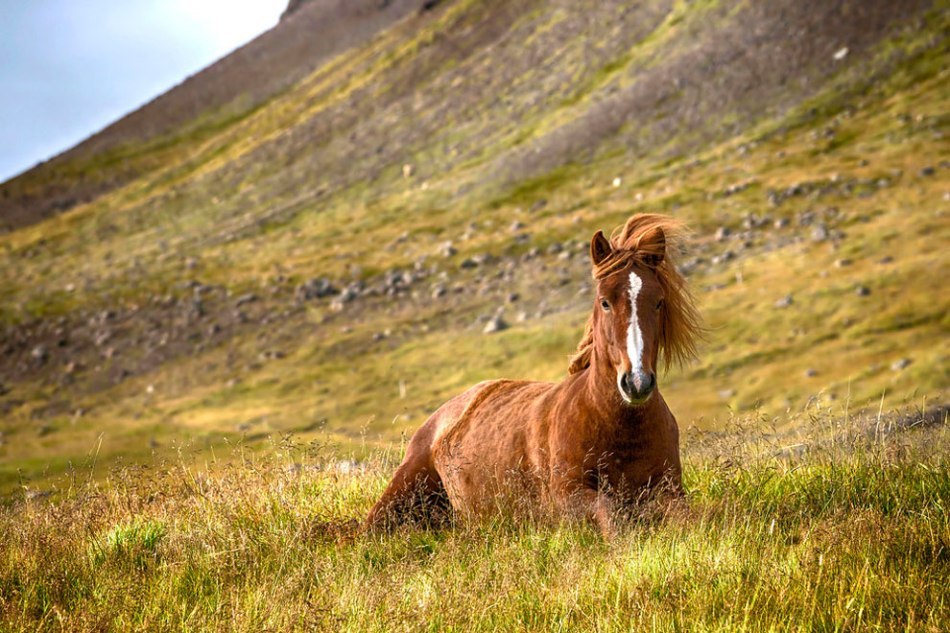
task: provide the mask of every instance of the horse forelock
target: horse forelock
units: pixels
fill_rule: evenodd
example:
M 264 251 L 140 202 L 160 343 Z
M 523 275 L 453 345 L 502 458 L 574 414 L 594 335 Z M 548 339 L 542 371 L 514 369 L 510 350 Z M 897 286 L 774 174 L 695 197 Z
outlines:
M 676 267 L 677 256 L 682 252 L 686 234 L 684 224 L 672 218 L 655 214 L 639 214 L 631 217 L 624 224 L 613 231 L 611 239 L 612 253 L 592 269 L 593 277 L 597 282 L 637 262 L 646 265 L 651 257 L 663 256 L 661 263 L 653 268 L 666 300 L 660 316 L 659 343 L 665 366 L 683 365 L 696 356 L 696 346 L 703 331 L 699 313 L 686 281 Z M 587 320 L 584 334 L 569 364 L 569 373 L 574 374 L 590 366 L 594 346 L 593 313 Z M 660 245 L 642 240 L 660 228 L 665 236 L 665 243 Z

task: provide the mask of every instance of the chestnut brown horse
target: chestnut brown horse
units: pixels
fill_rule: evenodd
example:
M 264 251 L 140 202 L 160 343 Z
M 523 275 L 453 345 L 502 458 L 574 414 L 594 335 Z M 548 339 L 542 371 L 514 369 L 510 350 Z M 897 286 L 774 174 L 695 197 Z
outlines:
M 599 230 L 593 237 L 590 248 L 596 291 L 592 314 L 565 379 L 558 383 L 505 380 L 484 381 L 443 404 L 411 438 L 403 462 L 365 522 L 368 528 L 388 527 L 425 509 L 448 508 L 463 515 L 484 515 L 498 508 L 498 499 L 511 495 L 513 482 L 518 481 L 517 496 L 596 523 L 605 534 L 610 533 L 615 511 L 662 485 L 677 494 L 682 490 L 677 422 L 659 391 L 655 374 L 660 353 L 668 365 L 693 358 L 700 320 L 692 298 L 672 259 L 679 249 L 683 226 L 667 216 L 643 214 L 631 217 L 609 240 Z

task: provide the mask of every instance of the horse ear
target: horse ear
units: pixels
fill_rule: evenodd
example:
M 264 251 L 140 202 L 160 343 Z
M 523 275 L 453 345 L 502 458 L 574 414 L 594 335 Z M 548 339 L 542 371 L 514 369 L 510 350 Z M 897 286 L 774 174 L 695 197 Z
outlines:
M 612 252 L 612 247 L 609 241 L 600 229 L 594 235 L 591 242 L 590 250 L 592 262 L 596 266 L 605 260 Z
M 665 257 L 666 247 L 666 237 L 662 228 L 658 226 L 642 236 L 638 242 L 636 250 L 641 253 L 644 263 L 651 267 L 655 268 L 661 264 Z

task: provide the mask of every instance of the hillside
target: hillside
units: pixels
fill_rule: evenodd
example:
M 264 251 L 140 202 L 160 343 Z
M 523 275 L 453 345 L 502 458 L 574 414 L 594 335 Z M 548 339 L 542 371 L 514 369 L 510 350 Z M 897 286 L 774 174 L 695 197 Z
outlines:
M 948 15 L 948 2 L 745 2 L 718 0 L 577 3 L 485 0 L 361 2 L 311 0 L 287 15 L 275 29 L 63 155 L 0 186 L 0 489 L 10 501 L 62 485 L 59 475 L 84 462 L 108 466 L 167 458 L 204 459 L 237 443 L 258 451 L 285 434 L 330 445 L 335 455 L 365 459 L 398 442 L 444 399 L 479 379 L 497 377 L 561 378 L 591 304 L 587 240 L 639 211 L 672 213 L 696 231 L 683 263 L 710 329 L 697 362 L 661 377 L 660 386 L 683 427 L 720 431 L 736 414 L 756 417 L 764 432 L 793 433 L 800 417 L 820 406 L 844 415 L 911 404 L 927 409 L 947 402 L 948 264 Z M 485 335 L 485 324 L 498 316 L 508 328 Z

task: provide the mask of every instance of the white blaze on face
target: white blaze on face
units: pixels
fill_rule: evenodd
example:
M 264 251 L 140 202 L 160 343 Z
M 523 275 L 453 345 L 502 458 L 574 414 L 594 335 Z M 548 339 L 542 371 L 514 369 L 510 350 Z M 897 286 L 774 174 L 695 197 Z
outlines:
M 631 311 L 626 340 L 628 357 L 631 364 L 631 372 L 636 388 L 640 389 L 640 379 L 642 372 L 643 336 L 641 332 L 637 310 L 637 299 L 642 286 L 642 281 L 636 272 L 630 272 L 630 295 Z

